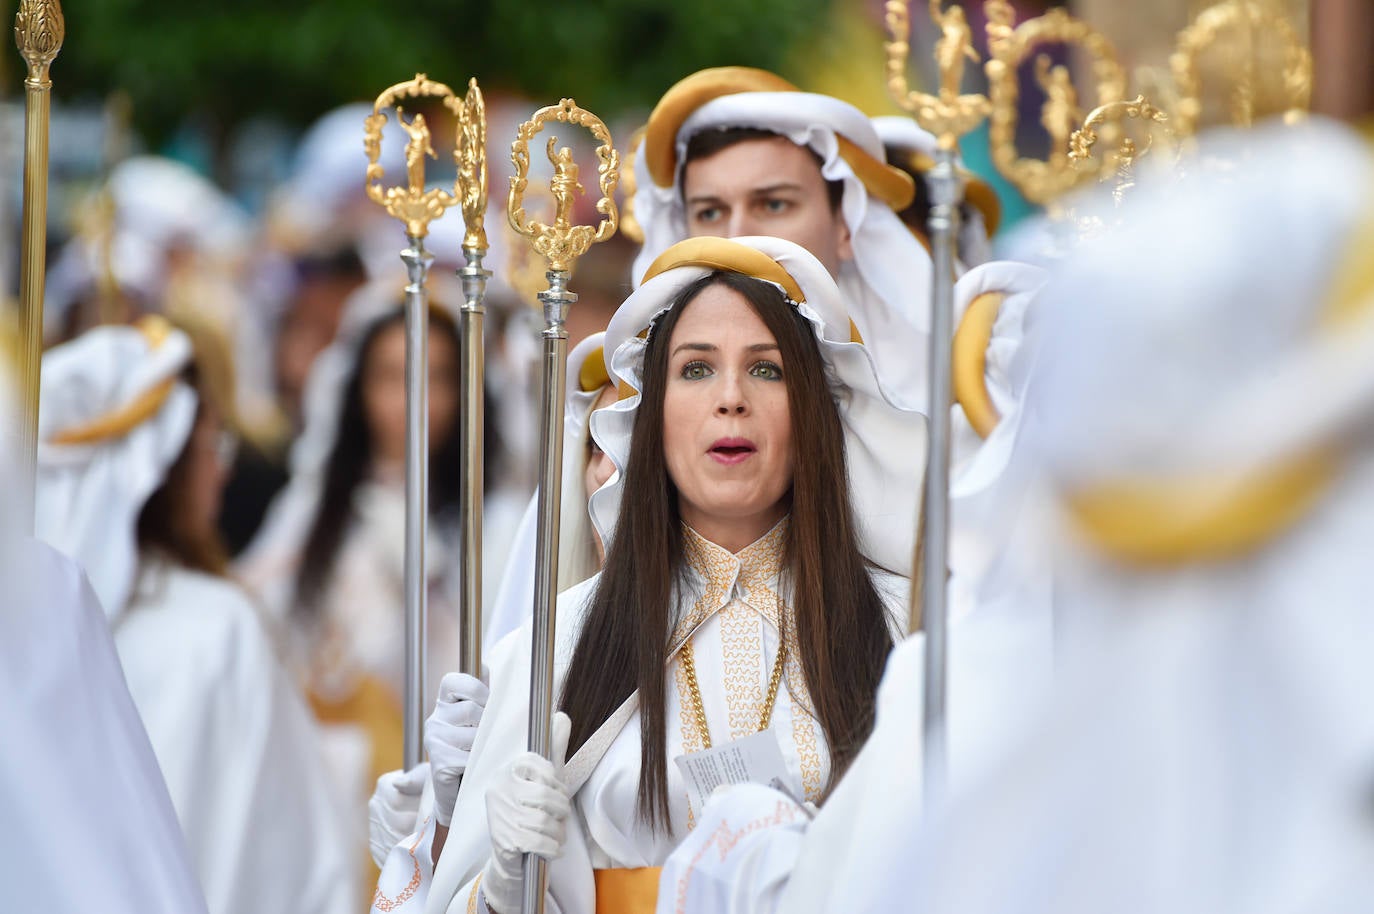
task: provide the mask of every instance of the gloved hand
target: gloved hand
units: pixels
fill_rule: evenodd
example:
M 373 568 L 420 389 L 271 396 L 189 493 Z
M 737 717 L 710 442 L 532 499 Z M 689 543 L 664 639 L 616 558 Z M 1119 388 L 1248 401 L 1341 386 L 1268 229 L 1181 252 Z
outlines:
M 433 773 L 435 797 L 435 817 L 440 826 L 448 827 L 455 804 L 462 776 L 467 767 L 476 733 L 490 690 L 481 680 L 466 674 L 451 672 L 442 677 L 434 713 L 426 720 L 424 742 Z
M 567 788 L 560 779 L 570 731 L 570 721 L 566 714 L 558 711 L 552 721 L 552 762 L 528 751 L 516 758 L 502 776 L 488 788 L 486 795 L 487 813 L 492 854 L 482 872 L 481 887 L 488 906 L 498 914 L 515 914 L 520 910 L 522 890 L 522 861 L 524 853 L 534 853 L 551 860 L 562 854 L 571 803 Z
M 422 763 L 409 771 L 395 770 L 387 773 L 378 778 L 374 792 L 369 802 L 369 846 L 374 861 L 380 869 L 393 847 L 415 831 L 423 788 L 430 771 L 429 763 Z

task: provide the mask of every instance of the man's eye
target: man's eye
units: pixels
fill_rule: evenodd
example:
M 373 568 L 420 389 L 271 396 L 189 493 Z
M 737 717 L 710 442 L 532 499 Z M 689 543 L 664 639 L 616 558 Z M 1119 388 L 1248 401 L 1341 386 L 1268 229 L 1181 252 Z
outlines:
M 785 199 L 775 198 L 770 198 L 762 201 L 762 206 L 765 211 L 770 214 L 781 214 L 787 212 L 791 207 L 791 201 Z
M 681 378 L 688 380 L 699 380 L 705 378 L 711 373 L 708 365 L 701 361 L 693 361 L 684 365 L 681 371 Z
M 700 223 L 717 221 L 721 216 L 721 209 L 718 207 L 706 207 L 693 212 L 693 221 Z
M 761 361 L 752 366 L 750 370 L 750 374 L 761 379 L 768 380 L 782 380 L 783 376 L 782 369 L 775 363 L 768 361 Z

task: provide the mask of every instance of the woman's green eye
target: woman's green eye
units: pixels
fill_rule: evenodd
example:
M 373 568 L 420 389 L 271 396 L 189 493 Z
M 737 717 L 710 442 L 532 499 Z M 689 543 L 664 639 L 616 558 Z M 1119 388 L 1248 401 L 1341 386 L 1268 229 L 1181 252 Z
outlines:
M 772 362 L 763 361 L 755 364 L 750 370 L 750 373 L 756 377 L 767 380 L 781 380 L 783 376 L 780 366 Z
M 699 380 L 706 377 L 710 374 L 710 369 L 704 362 L 698 361 L 692 361 L 683 366 L 681 373 L 681 377 L 688 380 Z

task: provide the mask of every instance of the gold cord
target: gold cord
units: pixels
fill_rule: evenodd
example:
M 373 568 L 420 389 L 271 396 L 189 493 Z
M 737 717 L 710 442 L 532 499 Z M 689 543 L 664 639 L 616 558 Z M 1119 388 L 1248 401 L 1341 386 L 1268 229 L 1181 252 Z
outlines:
M 681 647 L 680 656 L 688 686 L 689 696 L 697 726 L 700 732 L 704 749 L 712 749 L 712 743 L 696 673 L 693 648 L 690 639 Z M 779 689 L 785 665 L 786 651 L 786 642 L 780 638 L 779 648 L 771 675 L 768 689 L 757 732 L 762 732 L 768 729 Z

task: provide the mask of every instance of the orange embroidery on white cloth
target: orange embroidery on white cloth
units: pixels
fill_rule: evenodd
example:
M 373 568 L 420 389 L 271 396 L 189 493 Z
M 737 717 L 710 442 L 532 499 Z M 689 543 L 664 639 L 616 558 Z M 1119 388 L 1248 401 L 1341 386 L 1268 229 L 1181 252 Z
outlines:
M 415 895 L 422 881 L 422 874 L 421 867 L 415 852 L 427 831 L 428 818 L 420 829 L 418 838 L 407 850 L 413 865 L 413 871 L 410 881 L 394 899 L 384 895 L 379 881 L 372 903 L 373 908 L 383 912 L 389 912 L 397 909 Z
M 792 823 L 802 817 L 802 812 L 796 804 L 788 800 L 779 800 L 773 813 L 751 821 L 739 829 L 732 829 L 723 821 L 689 863 L 678 883 L 675 901 L 675 913 L 685 914 L 687 886 L 697 866 L 711 850 L 717 849 L 722 863 L 740 841 L 754 832 Z

